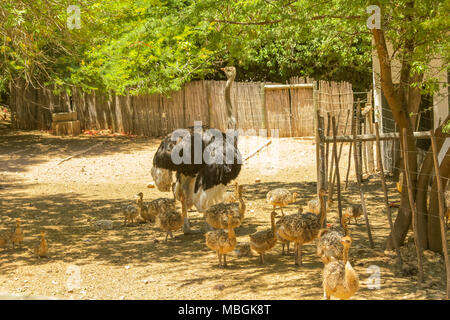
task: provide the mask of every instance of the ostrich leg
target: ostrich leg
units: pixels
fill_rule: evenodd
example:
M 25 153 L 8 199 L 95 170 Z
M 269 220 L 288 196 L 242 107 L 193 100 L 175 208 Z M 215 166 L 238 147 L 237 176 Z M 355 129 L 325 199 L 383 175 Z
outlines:
M 187 216 L 187 205 L 185 196 L 183 195 L 181 199 L 182 211 L 184 219 L 183 228 L 183 232 L 185 235 L 190 234 L 194 234 L 199 233 L 199 231 L 195 231 L 191 229 L 189 220 Z

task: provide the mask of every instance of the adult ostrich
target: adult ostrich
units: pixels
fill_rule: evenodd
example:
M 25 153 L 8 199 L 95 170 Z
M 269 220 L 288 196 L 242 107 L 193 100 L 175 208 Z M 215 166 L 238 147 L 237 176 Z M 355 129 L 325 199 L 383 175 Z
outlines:
M 159 190 L 167 192 L 172 190 L 176 199 L 180 201 L 184 212 L 194 205 L 199 212 L 203 212 L 211 206 L 222 201 L 226 190 L 226 185 L 231 181 L 237 178 L 240 172 L 242 163 L 241 155 L 237 147 L 237 130 L 229 130 L 225 133 L 194 122 L 194 126 L 186 129 L 179 129 L 169 134 L 164 138 L 154 156 L 151 174 Z M 228 129 L 235 129 L 236 122 L 232 115 L 231 92 L 231 86 L 236 74 L 235 67 L 227 67 L 222 69 L 226 74 L 228 79 L 225 91 L 225 99 L 227 108 L 228 124 Z M 186 214 L 182 231 L 186 234 L 192 233 L 187 215 Z M 176 183 L 172 185 L 173 172 L 176 172 Z

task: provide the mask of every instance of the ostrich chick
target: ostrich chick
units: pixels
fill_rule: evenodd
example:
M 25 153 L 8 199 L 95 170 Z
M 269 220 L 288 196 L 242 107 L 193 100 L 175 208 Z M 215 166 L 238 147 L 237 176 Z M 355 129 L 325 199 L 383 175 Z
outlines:
M 212 206 L 206 210 L 205 214 L 205 218 L 207 223 L 214 228 L 219 229 L 227 229 L 230 223 L 231 223 L 232 228 L 236 228 L 240 226 L 244 218 L 246 207 L 245 203 L 243 199 L 243 187 L 242 185 L 238 187 L 238 199 L 239 203 L 220 203 Z M 229 214 L 231 214 L 231 219 L 229 218 Z
M 333 296 L 343 300 L 348 299 L 353 296 L 358 289 L 359 285 L 359 281 L 358 276 L 348 260 L 348 252 L 352 242 L 352 240 L 349 236 L 345 236 L 341 241 L 344 248 L 343 261 L 338 261 L 333 258 L 333 261 L 325 265 L 323 272 L 323 282 L 324 298 L 328 300 Z
M 351 204 L 348 208 L 347 206 L 346 212 L 345 214 L 350 218 L 354 218 L 356 226 L 357 225 L 358 225 L 357 221 L 357 217 L 360 217 L 362 214 L 363 213 L 362 206 L 361 204 Z
M 165 241 L 166 242 L 169 235 L 173 238 L 172 232 L 182 228 L 183 227 L 184 219 L 186 215 L 186 208 L 182 206 L 182 211 L 181 215 L 177 210 L 170 210 L 163 212 L 156 216 L 157 225 L 164 231 L 166 232 L 166 236 Z
M 317 237 L 325 219 L 325 202 L 324 198 L 327 194 L 327 190 L 321 188 L 319 194 L 321 205 L 321 211 L 320 216 L 310 212 L 293 214 L 282 217 L 279 222 L 279 234 L 283 239 L 295 242 L 295 251 L 294 255 L 295 261 L 295 265 L 299 266 L 302 265 L 302 248 L 303 244 L 311 242 Z
M 238 201 L 239 197 L 238 192 L 238 188 L 239 186 L 237 181 L 235 181 L 234 184 L 234 190 L 233 192 L 229 192 L 229 191 L 225 193 L 223 202 L 226 203 L 233 203 Z
M 250 235 L 250 245 L 253 250 L 260 254 L 260 262 L 264 265 L 264 258 L 265 252 L 273 248 L 277 241 L 277 228 L 275 222 L 275 218 L 277 214 L 274 210 L 271 213 L 271 229 L 267 230 L 260 231 Z
M 228 217 L 229 221 L 228 226 L 228 232 L 226 232 L 222 229 L 210 231 L 205 234 L 206 244 L 209 248 L 217 253 L 219 261 L 219 266 L 222 266 L 222 255 L 224 260 L 223 266 L 227 268 L 226 254 L 234 250 L 237 244 L 236 237 L 234 230 L 232 226 L 232 220 L 233 216 L 232 213 L 228 213 Z
M 139 213 L 141 216 L 146 214 L 142 212 L 147 210 L 143 206 L 143 193 L 141 192 L 136 195 L 135 194 L 135 199 L 136 205 L 129 205 L 123 208 L 124 224 L 125 226 L 130 220 L 132 224 L 133 222 L 134 224 L 134 219 L 138 217 Z
M 280 242 L 282 245 L 282 255 L 290 254 L 289 253 L 290 245 L 291 241 L 285 239 L 280 236 L 279 228 L 281 224 L 282 219 L 281 219 L 276 222 L 276 235 L 278 242 Z M 303 213 L 303 208 L 299 207 L 301 208 L 298 208 L 298 212 L 296 213 L 300 214 Z M 287 247 L 287 249 L 285 252 L 285 247 Z
M 21 224 L 21 220 L 20 219 L 16 219 L 16 226 L 15 230 L 10 236 L 10 240 L 12 243 L 13 249 L 15 248 L 15 244 L 19 244 L 19 247 L 21 247 L 21 243 L 23 242 L 24 238 L 24 234 L 22 229 L 20 225 Z
M 154 222 L 157 216 L 161 213 L 165 212 L 169 210 L 175 210 L 176 206 L 175 199 L 171 198 L 158 198 L 156 199 L 151 201 L 147 203 L 146 208 L 147 206 L 146 216 L 144 220 L 152 222 Z
M 45 240 L 46 233 L 45 231 L 41 231 L 40 235 L 41 237 L 40 243 L 39 245 L 35 247 L 34 252 L 36 256 L 40 259 L 42 257 L 47 257 L 48 255 L 48 248 L 46 238 Z
M 296 192 L 292 193 L 288 190 L 283 188 L 279 188 L 272 190 L 267 193 L 266 201 L 272 205 L 275 211 L 276 207 L 280 207 L 282 215 L 284 216 L 284 213 L 282 209 L 284 207 L 291 203 L 295 202 L 298 195 Z
M 348 235 L 347 220 L 350 218 L 344 214 L 341 220 L 341 226 L 332 226 L 326 229 L 323 229 L 319 231 L 317 247 L 317 254 L 320 258 L 324 264 L 330 263 L 333 257 L 338 260 L 341 260 L 343 256 L 343 247 L 341 241 L 343 237 Z

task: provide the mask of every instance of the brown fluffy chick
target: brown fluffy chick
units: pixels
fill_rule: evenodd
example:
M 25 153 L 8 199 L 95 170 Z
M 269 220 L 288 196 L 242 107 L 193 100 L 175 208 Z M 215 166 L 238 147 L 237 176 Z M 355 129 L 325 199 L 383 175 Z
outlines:
M 282 219 L 281 219 L 276 222 L 277 231 L 276 229 L 276 234 L 277 240 L 282 246 L 282 255 L 284 255 L 289 254 L 290 246 L 291 241 L 285 239 L 280 236 L 279 228 L 281 224 Z M 298 208 L 298 212 L 296 213 L 300 214 L 303 213 L 303 208 L 299 207 L 301 208 Z M 286 246 L 287 250 L 285 252 L 285 248 Z
M 134 223 L 134 219 L 136 219 L 140 213 L 141 215 L 143 210 L 147 210 L 144 208 L 145 209 L 142 208 L 143 202 L 143 193 L 141 192 L 135 195 L 135 200 L 136 204 L 134 205 L 132 204 L 127 206 L 123 208 L 124 221 L 124 225 L 128 224 L 126 223 L 130 221 L 132 222 L 130 223 Z
M 161 212 L 165 212 L 171 210 L 175 210 L 176 208 L 176 200 L 172 198 L 157 198 L 147 203 L 146 207 L 147 209 L 145 217 L 145 219 L 143 215 L 144 220 L 148 221 L 153 222 L 156 220 L 156 216 L 158 216 Z
M 356 225 L 358 225 L 357 221 L 357 217 L 360 217 L 362 214 L 363 213 L 362 206 L 361 204 L 351 204 L 346 210 L 346 215 L 351 218 L 354 218 Z
M 205 235 L 206 244 L 209 248 L 217 253 L 219 261 L 219 266 L 222 266 L 222 255 L 223 257 L 223 266 L 227 268 L 226 254 L 234 250 L 237 244 L 236 237 L 232 224 L 231 220 L 233 216 L 232 213 L 228 213 L 229 222 L 228 227 L 228 232 L 226 232 L 222 229 L 207 232 Z
M 238 192 L 238 188 L 239 186 L 237 181 L 235 181 L 234 184 L 234 191 L 232 192 L 227 191 L 224 196 L 223 203 L 231 203 L 238 202 L 239 197 Z
M 324 264 L 330 263 L 333 257 L 338 260 L 341 260 L 343 257 L 344 248 L 341 242 L 342 238 L 348 234 L 347 221 L 350 218 L 344 214 L 341 220 L 341 226 L 337 226 L 335 225 L 319 231 L 316 253 L 320 258 Z
M 328 300 L 333 296 L 343 300 L 348 299 L 353 296 L 359 287 L 359 282 L 358 275 L 352 267 L 348 259 L 348 252 L 352 242 L 351 237 L 347 236 L 342 238 L 341 242 L 344 248 L 343 261 L 338 261 L 333 258 L 333 261 L 325 265 L 323 272 L 323 284 L 324 298 Z
M 319 193 L 321 204 L 321 214 L 317 215 L 309 212 L 293 214 L 282 217 L 279 222 L 279 234 L 283 239 L 291 241 L 295 243 L 294 255 L 295 261 L 295 265 L 302 266 L 302 248 L 303 244 L 311 242 L 317 237 L 325 219 L 325 202 L 324 198 L 327 194 L 327 190 L 321 189 Z
M 271 213 L 271 229 L 260 231 L 253 234 L 249 235 L 250 239 L 250 245 L 253 250 L 260 254 L 260 262 L 264 265 L 264 258 L 265 252 L 273 248 L 277 241 L 277 228 L 275 222 L 275 218 L 277 214 L 274 210 Z
M 45 240 L 46 233 L 45 231 L 41 231 L 40 233 L 41 241 L 40 239 L 40 244 L 37 246 L 36 246 L 34 251 L 35 255 L 39 258 L 44 257 L 48 257 L 48 248 L 46 238 Z
M 11 234 L 10 239 L 11 240 L 13 249 L 15 249 L 15 245 L 18 244 L 20 248 L 24 238 L 24 234 L 22 229 L 20 225 L 21 224 L 21 220 L 19 218 L 17 219 L 16 220 L 16 226 L 15 231 Z
M 266 201 L 272 205 L 275 211 L 276 207 L 280 207 L 281 212 L 284 217 L 284 213 L 282 209 L 284 207 L 291 203 L 295 202 L 298 195 L 296 192 L 292 193 L 288 190 L 283 188 L 278 188 L 268 192 L 266 197 Z
M 243 220 L 245 215 L 246 207 L 245 203 L 243 199 L 243 187 L 242 185 L 238 187 L 238 203 L 221 203 L 214 205 L 207 209 L 204 215 L 207 223 L 214 228 L 219 229 L 226 229 L 229 227 L 229 223 L 231 222 L 231 227 L 236 228 L 240 226 Z M 231 214 L 231 221 L 228 215 Z

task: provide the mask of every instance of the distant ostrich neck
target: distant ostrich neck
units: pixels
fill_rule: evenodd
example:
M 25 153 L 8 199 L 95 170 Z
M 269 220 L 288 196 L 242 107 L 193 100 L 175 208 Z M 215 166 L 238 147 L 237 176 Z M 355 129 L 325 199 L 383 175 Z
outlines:
M 242 191 L 238 191 L 239 208 L 239 212 L 241 217 L 244 215 L 246 207 L 245 203 L 242 196 Z
M 277 229 L 276 231 L 275 216 L 273 215 L 271 215 L 271 228 L 274 234 L 276 234 L 276 233 Z
M 232 218 L 230 215 L 228 218 L 229 223 L 228 221 L 228 236 L 229 240 L 233 240 L 235 237 L 235 233 L 233 227 L 232 229 L 232 224 L 231 222 Z
M 225 101 L 227 110 L 228 126 L 229 129 L 235 129 L 236 125 L 236 121 L 234 117 L 233 116 L 233 109 L 231 99 L 231 88 L 236 75 L 234 67 L 231 67 L 233 71 L 231 72 L 225 72 L 227 76 L 227 80 L 225 90 Z
M 348 257 L 349 247 L 347 246 L 344 247 L 343 257 L 343 261 L 344 265 L 346 264 L 348 260 Z

